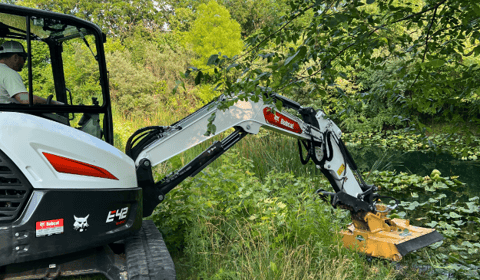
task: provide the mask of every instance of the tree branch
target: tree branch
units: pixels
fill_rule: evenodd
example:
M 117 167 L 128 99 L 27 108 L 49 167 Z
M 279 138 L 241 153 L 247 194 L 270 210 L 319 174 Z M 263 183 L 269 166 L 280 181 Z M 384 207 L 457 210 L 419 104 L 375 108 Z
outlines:
M 393 22 L 392 23 L 392 24 L 397 23 L 401 21 L 407 20 L 409 19 L 425 13 L 426 12 L 433 10 L 437 10 L 438 7 L 446 2 L 448 0 L 442 0 L 434 6 L 428 9 L 420 11 L 420 12 L 413 14 L 412 14 L 408 16 Z
M 311 9 L 317 5 L 315 4 L 312 5 L 306 8 L 302 11 L 300 12 L 283 25 L 282 27 L 277 30 L 272 34 L 271 34 L 265 38 L 259 43 L 253 47 L 244 54 L 238 57 L 237 59 L 239 59 L 246 56 L 247 55 L 252 52 L 262 44 L 268 40 L 273 36 L 278 33 L 284 29 L 290 24 L 297 18 L 302 15 L 307 11 Z
M 435 11 L 432 20 L 433 22 L 438 7 L 449 0 L 442 0 L 432 7 L 421 11 L 417 13 L 409 15 L 405 17 L 395 21 L 381 25 L 375 28 L 367 34 L 362 37 L 364 38 L 357 39 L 353 42 L 344 48 L 326 63 L 318 70 L 310 75 L 304 77 L 300 77 L 299 81 L 318 74 L 326 68 L 326 65 L 330 64 L 330 63 L 342 54 L 348 49 L 355 45 L 359 42 L 369 37 L 377 31 L 390 25 L 410 19 L 421 15 L 429 11 L 433 10 Z M 432 26 L 432 22 L 427 32 L 427 42 L 428 40 L 428 35 Z M 287 86 L 289 85 L 285 85 L 282 89 Z M 425 53 L 423 59 L 425 59 Z
M 425 48 L 422 59 L 422 64 L 425 60 L 426 54 L 428 51 L 428 47 L 429 37 L 432 26 L 433 26 L 437 11 L 438 6 L 436 6 L 433 14 L 432 19 L 428 28 L 426 35 L 425 44 Z M 412 88 L 418 79 L 421 73 L 422 73 L 422 69 L 420 69 L 414 81 L 410 87 L 410 89 Z

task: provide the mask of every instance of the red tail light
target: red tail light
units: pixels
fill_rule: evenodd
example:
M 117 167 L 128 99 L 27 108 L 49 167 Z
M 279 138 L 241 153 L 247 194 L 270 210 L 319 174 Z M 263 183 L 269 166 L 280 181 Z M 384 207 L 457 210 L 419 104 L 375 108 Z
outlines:
M 106 170 L 100 167 L 89 164 L 71 159 L 43 152 L 44 155 L 47 159 L 52 165 L 57 172 L 64 173 L 80 175 L 119 180 L 116 177 Z

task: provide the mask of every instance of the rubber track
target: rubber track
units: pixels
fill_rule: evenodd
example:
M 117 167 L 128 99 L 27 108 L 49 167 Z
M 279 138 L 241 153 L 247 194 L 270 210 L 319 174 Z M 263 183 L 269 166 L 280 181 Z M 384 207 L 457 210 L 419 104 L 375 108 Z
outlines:
M 136 234 L 128 238 L 125 245 L 128 276 L 128 280 L 175 280 L 176 276 L 174 264 L 172 259 L 163 240 L 162 236 L 152 221 L 148 220 L 143 221 L 141 230 Z

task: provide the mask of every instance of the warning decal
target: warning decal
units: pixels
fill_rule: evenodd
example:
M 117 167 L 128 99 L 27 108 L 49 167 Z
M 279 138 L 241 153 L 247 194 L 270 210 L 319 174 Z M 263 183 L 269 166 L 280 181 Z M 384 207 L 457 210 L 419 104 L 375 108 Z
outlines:
M 345 166 L 343 163 L 337 171 L 337 173 L 340 177 L 341 175 L 344 171 L 345 170 Z
M 51 235 L 58 234 L 62 234 L 64 231 L 64 219 L 54 219 L 56 220 L 40 221 L 36 222 L 36 237 L 50 236 Z

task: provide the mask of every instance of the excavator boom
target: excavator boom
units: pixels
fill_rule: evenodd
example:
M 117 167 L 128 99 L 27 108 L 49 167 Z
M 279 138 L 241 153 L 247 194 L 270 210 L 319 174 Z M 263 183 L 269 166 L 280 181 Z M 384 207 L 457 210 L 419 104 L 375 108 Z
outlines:
M 340 207 L 351 211 L 352 223 L 347 230 L 341 232 L 345 246 L 354 247 L 369 255 L 398 261 L 407 253 L 439 241 L 444 238 L 433 229 L 426 229 L 410 226 L 407 220 L 389 219 L 386 214 L 398 205 L 397 199 L 395 206 L 382 205 L 377 203 L 380 197 L 376 192 L 377 186 L 365 184 L 352 157 L 341 139 L 342 132 L 334 122 L 327 118 L 323 112 L 309 107 L 305 108 L 296 102 L 277 94 L 270 94 L 256 102 L 250 100 L 238 101 L 227 110 L 218 110 L 217 106 L 219 102 L 226 101 L 226 97 L 222 96 L 185 118 L 169 126 L 163 127 L 150 127 L 141 129 L 132 135 L 127 143 L 126 152 L 135 162 L 138 184 L 143 190 L 143 216 L 150 216 L 157 205 L 165 199 L 165 195 L 188 177 L 194 176 L 247 135 L 258 133 L 261 127 L 298 139 L 301 163 L 306 164 L 311 159 L 327 178 L 335 192 L 329 192 L 321 189 L 316 192 L 323 198 L 329 198 L 333 207 Z M 207 149 L 186 165 L 157 182 L 153 180 L 151 168 L 197 145 L 214 136 L 206 133 L 208 125 L 213 123 L 218 134 L 233 128 L 234 132 L 220 141 L 216 141 Z M 283 103 L 282 110 L 275 108 L 264 100 L 272 100 Z M 289 113 L 285 109 L 295 110 L 301 118 Z M 303 149 L 307 150 L 305 157 L 301 154 Z

